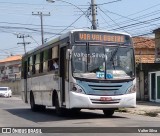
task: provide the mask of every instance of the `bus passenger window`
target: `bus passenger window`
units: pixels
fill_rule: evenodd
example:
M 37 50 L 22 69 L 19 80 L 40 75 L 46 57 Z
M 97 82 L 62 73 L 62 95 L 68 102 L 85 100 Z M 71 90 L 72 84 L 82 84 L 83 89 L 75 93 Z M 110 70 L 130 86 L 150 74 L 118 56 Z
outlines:
M 40 62 L 39 66 L 40 64 L 39 73 L 41 73 L 43 72 L 43 63 L 44 53 L 42 51 L 40 54 Z
M 37 75 L 39 73 L 40 65 L 40 54 L 38 54 L 36 55 L 35 66 L 35 71 Z
M 48 70 L 48 50 L 45 50 L 43 56 L 43 72 L 47 72 Z
M 59 68 L 58 63 L 58 58 L 57 58 L 53 60 L 53 70 L 55 70 Z
M 33 62 L 32 69 L 32 73 L 35 74 L 35 67 L 36 55 L 34 55 L 33 58 Z
M 59 68 L 58 64 L 59 66 L 58 62 L 59 64 L 58 53 L 58 46 L 56 46 L 52 48 L 51 51 L 51 55 L 52 59 L 51 63 L 52 69 L 50 70 L 55 70 Z

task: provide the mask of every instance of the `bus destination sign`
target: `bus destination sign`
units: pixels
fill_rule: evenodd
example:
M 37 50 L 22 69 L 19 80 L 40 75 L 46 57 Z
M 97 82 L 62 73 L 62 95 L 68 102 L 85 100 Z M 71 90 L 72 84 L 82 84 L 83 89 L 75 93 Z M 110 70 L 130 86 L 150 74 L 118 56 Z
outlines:
M 125 37 L 126 36 L 122 35 L 107 33 L 102 33 L 104 32 L 100 33 L 86 32 L 77 32 L 75 35 L 75 41 L 78 42 L 94 41 L 95 42 L 109 42 L 124 43 L 125 41 Z

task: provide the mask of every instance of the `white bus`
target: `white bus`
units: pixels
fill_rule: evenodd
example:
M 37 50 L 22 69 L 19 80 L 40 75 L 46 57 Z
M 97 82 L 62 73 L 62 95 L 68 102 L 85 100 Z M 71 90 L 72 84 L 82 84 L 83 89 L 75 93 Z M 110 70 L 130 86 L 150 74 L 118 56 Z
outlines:
M 124 107 L 136 107 L 136 89 L 135 66 L 135 61 L 134 50 L 132 40 L 130 35 L 125 33 L 119 33 L 96 30 L 72 30 L 52 40 L 44 45 L 34 49 L 25 54 L 22 59 L 22 97 L 24 101 L 30 103 L 32 111 L 35 111 L 51 106 L 55 107 L 57 114 L 62 115 L 65 110 L 78 111 L 82 109 L 102 109 L 105 116 L 112 116 L 116 109 Z M 56 69 L 55 65 L 56 62 Z

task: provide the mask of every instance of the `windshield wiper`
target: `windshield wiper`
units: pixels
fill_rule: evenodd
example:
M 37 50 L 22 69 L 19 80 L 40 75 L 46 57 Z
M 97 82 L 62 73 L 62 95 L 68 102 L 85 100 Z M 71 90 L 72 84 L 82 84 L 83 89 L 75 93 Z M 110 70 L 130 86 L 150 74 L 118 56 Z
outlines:
M 89 45 L 90 47 L 89 43 L 86 43 L 86 47 L 87 59 L 87 73 L 89 71 L 88 68 L 88 64 L 90 61 L 90 57 L 89 59 L 90 55 L 89 57 L 90 51 Z
M 118 46 L 113 53 L 110 59 L 111 62 L 112 60 L 112 64 L 115 71 L 115 66 L 113 58 L 114 58 L 119 48 L 119 46 Z
M 118 46 L 113 53 L 110 59 L 110 61 L 113 61 L 113 59 L 117 52 L 119 48 L 119 46 Z

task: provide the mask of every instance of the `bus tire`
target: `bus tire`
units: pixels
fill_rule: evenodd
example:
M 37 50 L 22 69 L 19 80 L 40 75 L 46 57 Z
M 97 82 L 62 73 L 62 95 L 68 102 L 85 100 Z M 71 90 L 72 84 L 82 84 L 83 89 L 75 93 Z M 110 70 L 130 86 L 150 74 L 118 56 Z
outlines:
M 32 92 L 30 94 L 30 102 L 31 110 L 35 112 L 38 111 L 38 107 L 39 109 L 38 105 L 35 104 L 34 96 Z
M 58 95 L 56 93 L 55 102 L 55 106 L 56 114 L 59 116 L 63 116 L 64 114 L 64 109 L 59 106 L 59 102 Z
M 114 113 L 115 109 L 103 109 L 103 112 L 106 117 L 112 117 Z

